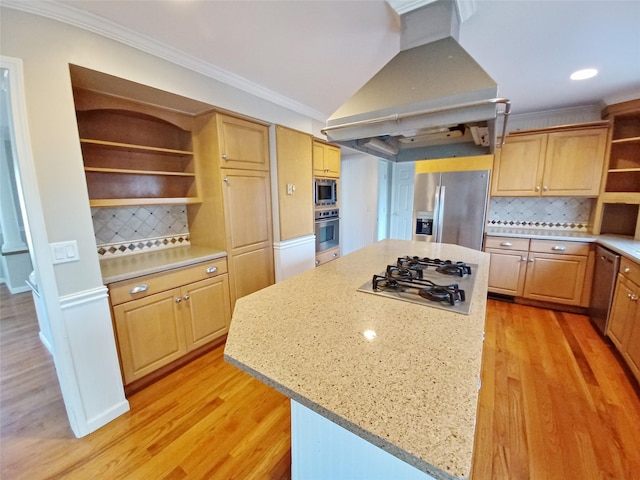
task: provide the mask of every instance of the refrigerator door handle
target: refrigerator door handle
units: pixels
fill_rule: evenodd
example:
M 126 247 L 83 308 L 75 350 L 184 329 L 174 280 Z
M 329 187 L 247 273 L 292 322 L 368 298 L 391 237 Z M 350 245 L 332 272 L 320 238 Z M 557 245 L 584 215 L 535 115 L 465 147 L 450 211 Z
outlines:
M 434 235 L 436 242 L 442 242 L 443 232 L 443 217 L 445 198 L 445 186 L 438 186 L 436 190 L 436 197 L 434 217 L 434 226 L 435 230 Z

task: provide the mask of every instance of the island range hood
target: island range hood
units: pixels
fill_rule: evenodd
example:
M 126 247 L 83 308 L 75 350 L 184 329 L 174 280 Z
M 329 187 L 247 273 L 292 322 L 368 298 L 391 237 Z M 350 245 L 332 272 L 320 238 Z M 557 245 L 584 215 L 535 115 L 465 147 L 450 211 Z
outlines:
M 401 51 L 330 117 L 323 132 L 331 142 L 393 161 L 409 161 L 421 159 L 479 155 L 493 152 L 496 138 L 495 125 L 499 113 L 505 116 L 501 133 L 503 138 L 510 107 L 509 100 L 497 97 L 498 85 L 457 42 L 459 23 L 455 0 L 438 0 L 402 15 Z

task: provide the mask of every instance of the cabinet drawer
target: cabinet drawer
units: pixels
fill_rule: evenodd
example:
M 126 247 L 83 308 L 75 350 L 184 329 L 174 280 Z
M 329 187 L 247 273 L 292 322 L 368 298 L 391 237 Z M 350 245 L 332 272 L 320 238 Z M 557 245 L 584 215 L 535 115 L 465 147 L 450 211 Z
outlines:
M 640 285 L 640 265 L 632 261 L 625 257 L 621 257 L 621 260 L 619 270 L 620 273 L 638 285 Z
M 567 241 L 543 240 L 539 240 L 531 239 L 530 252 L 548 253 L 572 255 L 588 256 L 590 248 L 590 243 Z
M 512 250 L 517 250 L 528 251 L 529 247 L 529 239 L 524 238 L 508 237 L 497 237 L 487 236 L 485 243 L 485 248 L 490 248 Z
M 225 257 L 220 259 L 212 260 L 181 268 L 173 269 L 149 275 L 142 276 L 108 285 L 112 305 L 117 305 L 132 300 L 145 297 L 149 295 L 182 286 L 186 284 L 213 277 L 227 272 L 227 262 Z

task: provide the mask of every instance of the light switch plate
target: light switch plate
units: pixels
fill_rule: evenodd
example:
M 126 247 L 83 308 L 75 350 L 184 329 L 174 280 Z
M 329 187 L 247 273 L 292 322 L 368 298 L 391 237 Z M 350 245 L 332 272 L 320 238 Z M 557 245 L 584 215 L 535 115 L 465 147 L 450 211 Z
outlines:
M 74 240 L 70 241 L 53 243 L 49 244 L 52 257 L 53 264 L 67 263 L 70 262 L 79 261 L 78 249 L 77 245 L 77 241 Z

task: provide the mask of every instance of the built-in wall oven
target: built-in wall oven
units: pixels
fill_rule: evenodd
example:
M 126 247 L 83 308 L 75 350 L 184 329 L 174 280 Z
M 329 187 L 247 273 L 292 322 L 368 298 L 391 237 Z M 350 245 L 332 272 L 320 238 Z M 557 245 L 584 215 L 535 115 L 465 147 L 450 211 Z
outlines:
M 337 179 L 316 177 L 314 180 L 314 198 L 315 208 L 328 208 L 337 207 Z
M 316 255 L 328 250 L 339 246 L 339 209 L 335 209 L 331 210 L 315 210 L 315 225 L 316 247 Z

